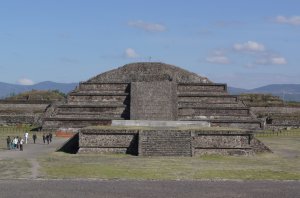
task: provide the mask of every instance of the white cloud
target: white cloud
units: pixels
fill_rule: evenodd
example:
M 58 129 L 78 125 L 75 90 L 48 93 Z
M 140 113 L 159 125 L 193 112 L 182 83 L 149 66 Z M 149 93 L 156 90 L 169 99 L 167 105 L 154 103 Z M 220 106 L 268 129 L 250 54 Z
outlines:
M 208 57 L 207 56 L 206 61 L 210 63 L 221 64 L 229 64 L 230 62 L 229 58 L 223 55 L 216 55 L 212 56 Z
M 270 59 L 272 64 L 279 65 L 283 65 L 287 64 L 287 62 L 285 58 L 283 57 L 273 57 Z
M 287 64 L 287 60 L 283 57 L 279 56 L 268 56 L 270 57 L 265 57 L 257 60 L 256 63 L 256 64 L 263 65 L 283 65 Z
M 25 85 L 33 85 L 34 83 L 31 79 L 23 78 L 19 79 L 17 81 L 18 84 Z
M 284 17 L 286 16 L 278 16 L 275 18 L 275 22 L 277 23 L 286 24 L 293 25 L 297 26 L 295 25 L 300 25 L 300 16 Z
M 126 50 L 125 48 L 125 56 L 128 58 L 136 58 L 140 56 L 135 52 L 135 50 L 131 48 L 127 48 Z
M 213 51 L 212 55 L 208 56 L 206 59 L 207 62 L 215 64 L 227 64 L 231 63 L 230 59 L 226 56 L 225 51 L 221 50 L 216 50 L 214 51 Z
M 237 43 L 233 45 L 233 49 L 237 51 L 255 52 L 261 52 L 265 51 L 265 47 L 264 45 L 254 41 L 249 41 L 245 43 Z
M 141 20 L 137 20 L 139 21 L 132 21 L 128 22 L 128 24 L 129 26 L 137 28 L 142 29 L 149 32 L 162 32 L 166 31 L 167 28 L 164 25 L 156 23 L 148 23 Z

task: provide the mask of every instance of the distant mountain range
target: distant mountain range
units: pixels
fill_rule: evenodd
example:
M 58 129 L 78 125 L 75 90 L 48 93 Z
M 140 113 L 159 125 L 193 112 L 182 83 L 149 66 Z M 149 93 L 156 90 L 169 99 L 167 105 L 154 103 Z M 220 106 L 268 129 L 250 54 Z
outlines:
M 2 98 L 2 99 L 9 96 L 21 93 L 26 91 L 37 90 L 59 90 L 59 91 L 67 94 L 68 93 L 74 89 L 79 84 L 77 83 L 58 83 L 49 81 L 46 81 L 32 85 L 19 85 L 6 83 L 0 82 L 0 98 Z
M 229 93 L 236 95 L 243 93 L 267 93 L 278 96 L 287 101 L 300 101 L 300 84 L 272 84 L 270 85 L 264 86 L 253 89 L 244 89 L 232 87 L 229 86 L 228 89 Z M 32 85 L 19 85 L 0 82 L 0 98 L 4 98 L 14 94 L 22 93 L 23 92 L 33 90 L 58 90 L 66 94 L 73 90 L 79 83 L 59 83 L 48 81 L 43 82 Z
M 272 85 L 268 85 L 260 87 L 253 89 L 244 89 L 232 87 L 228 87 L 228 90 L 230 94 L 238 95 L 242 93 L 258 93 L 271 94 L 279 97 L 286 101 L 296 101 L 300 102 L 300 84 L 270 84 Z

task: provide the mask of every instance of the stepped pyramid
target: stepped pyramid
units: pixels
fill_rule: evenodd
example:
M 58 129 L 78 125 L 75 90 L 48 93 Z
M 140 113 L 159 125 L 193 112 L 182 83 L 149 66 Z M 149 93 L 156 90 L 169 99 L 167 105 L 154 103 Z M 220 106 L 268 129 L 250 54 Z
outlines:
M 74 128 L 80 128 L 92 125 L 111 125 L 112 120 L 152 120 L 175 121 L 199 121 L 208 122 L 210 126 L 231 127 L 250 129 L 260 129 L 262 126 L 261 122 L 253 116 L 248 108 L 235 96 L 227 94 L 227 84 L 217 84 L 212 82 L 206 78 L 172 65 L 156 62 L 143 62 L 124 65 L 124 66 L 101 74 L 94 77 L 85 82 L 81 82 L 77 88 L 69 94 L 66 103 L 50 108 L 46 114 L 43 125 L 43 129 Z

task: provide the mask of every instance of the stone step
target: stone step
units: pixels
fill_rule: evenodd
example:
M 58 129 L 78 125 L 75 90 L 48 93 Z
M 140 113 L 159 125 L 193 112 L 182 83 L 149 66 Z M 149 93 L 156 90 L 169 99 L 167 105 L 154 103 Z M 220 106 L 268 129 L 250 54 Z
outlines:
M 48 130 L 52 129 L 50 130 L 61 128 L 81 128 L 89 126 L 98 125 L 109 125 L 111 124 L 111 120 L 105 119 L 91 119 L 87 118 L 83 119 L 84 118 L 79 119 L 63 118 L 48 118 L 44 121 L 43 128 L 43 129 Z
M 78 107 L 67 107 L 65 108 L 59 107 L 57 112 L 59 113 L 57 114 L 68 113 L 90 113 L 94 114 L 93 113 L 97 114 L 108 113 L 116 114 L 129 113 L 129 109 L 126 108 L 126 106 L 118 107 L 104 107 L 96 106 L 98 107 L 82 106 L 80 107 L 76 106 Z
M 61 113 L 56 115 L 56 118 L 88 118 L 102 119 L 103 118 L 112 120 L 115 119 L 123 118 L 124 119 L 128 119 L 129 117 L 129 113 L 119 114 L 114 114 L 102 113 L 99 115 L 100 114 L 83 113 L 78 114 L 66 113 Z
M 226 95 L 230 95 L 225 91 L 218 91 L 214 92 L 214 91 L 209 92 L 205 91 L 206 92 L 202 91 L 196 92 L 197 91 L 192 92 L 188 91 L 190 92 L 179 92 L 178 90 L 177 95 L 179 97 L 199 97 L 206 96 L 208 95 L 212 97 L 213 96 L 217 97 L 221 96 L 219 97 Z
M 179 94 L 178 97 L 177 101 L 180 102 L 191 102 L 208 103 L 236 103 L 240 100 L 238 100 L 238 96 L 224 95 L 215 95 L 197 94 Z
M 94 90 L 90 91 L 75 91 L 70 93 L 69 96 L 73 96 L 76 97 L 74 96 L 80 97 L 80 96 L 84 97 L 82 96 L 88 96 L 86 97 L 91 96 L 129 96 L 129 93 L 126 93 L 118 91 L 105 91 L 97 90 Z
M 229 115 L 234 116 L 248 116 L 250 115 L 250 111 L 249 108 L 243 107 L 192 107 L 194 108 L 189 107 L 187 108 L 178 108 L 178 114 L 179 118 L 181 116 L 225 116 Z
M 237 128 L 254 130 L 258 130 L 263 128 L 263 125 L 261 121 L 259 120 L 249 119 L 245 120 L 241 119 L 202 119 L 192 118 L 190 119 L 185 119 L 183 120 L 194 121 L 208 121 L 211 123 L 211 127 L 222 127 Z
M 87 91 L 91 90 L 108 91 L 112 91 L 110 90 L 116 91 L 129 92 L 130 88 L 130 85 L 127 83 L 90 83 L 86 82 L 84 83 L 80 83 L 78 89 L 79 90 L 83 91 L 83 90 Z
M 99 106 L 113 107 L 117 106 L 125 106 L 123 105 L 128 106 L 130 102 L 131 101 L 89 101 L 89 103 L 87 103 L 87 101 L 72 101 L 68 102 L 68 105 L 77 106 L 90 106 L 88 105 Z
M 88 94 L 78 95 L 69 95 L 68 98 L 68 103 L 84 103 L 87 101 L 91 102 L 92 103 L 117 103 L 128 104 L 130 103 L 130 99 L 128 94 L 122 94 L 124 95 L 118 94 L 113 95 L 111 94 L 106 94 L 100 93 L 102 94 L 94 94 L 86 95 Z
M 60 105 L 59 108 L 114 108 L 123 107 L 123 108 L 127 107 L 127 105 L 121 104 L 110 104 L 112 103 L 108 104 L 86 104 L 82 103 L 84 104 L 72 104 Z
M 127 109 L 127 107 L 123 105 L 124 106 L 100 106 L 84 105 L 86 106 L 80 105 L 76 105 L 74 106 L 70 106 L 58 107 L 58 112 L 101 112 L 99 113 L 104 112 L 122 112 Z
M 246 107 L 242 104 L 237 102 L 231 103 L 216 103 L 210 104 L 198 102 L 178 102 L 178 108 L 194 108 L 207 107 L 208 105 L 212 107 Z
M 48 118 L 44 118 L 44 121 L 110 121 L 111 124 L 111 119 L 108 117 L 101 117 L 97 118 L 93 117 L 92 118 L 86 117 L 82 118 L 74 117 L 67 118 L 69 117 L 52 117 Z M 123 120 L 121 117 L 120 120 Z
M 203 120 L 201 121 L 218 120 L 252 120 L 254 119 L 250 116 L 235 116 L 227 115 L 223 115 L 221 116 L 178 116 L 178 120 L 185 121 L 196 121 Z
M 227 86 L 226 84 L 222 84 L 204 83 L 190 83 L 185 84 L 178 84 L 178 92 L 182 93 L 185 92 L 227 92 Z
M 229 120 L 225 121 L 227 120 L 220 121 L 222 120 L 214 120 L 212 121 L 211 122 L 211 126 L 214 127 L 224 127 L 237 128 L 253 130 L 259 130 L 263 128 L 263 126 L 261 122 L 259 121 L 250 120 L 248 121 Z
M 140 146 L 139 151 L 141 155 L 148 156 L 191 156 L 191 139 L 190 132 L 184 131 L 180 131 L 180 132 L 176 130 L 172 131 L 168 130 L 159 130 L 151 131 L 153 130 L 149 131 L 145 131 L 139 135 L 139 142 Z

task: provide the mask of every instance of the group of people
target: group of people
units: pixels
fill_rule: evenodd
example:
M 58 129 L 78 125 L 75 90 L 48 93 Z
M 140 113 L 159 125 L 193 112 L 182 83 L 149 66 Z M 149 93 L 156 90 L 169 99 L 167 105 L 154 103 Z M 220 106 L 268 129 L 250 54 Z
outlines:
M 20 149 L 18 150 L 23 151 L 23 146 L 24 142 L 26 145 L 28 142 L 29 133 L 27 132 L 25 132 L 24 136 L 24 140 L 23 137 L 18 136 L 10 138 L 12 137 L 8 136 L 7 139 L 7 149 L 10 150 L 15 150 Z M 52 134 L 51 132 L 49 133 L 43 133 L 43 142 L 45 145 L 46 141 L 48 145 L 51 141 L 52 143 Z M 33 142 L 35 144 L 37 139 L 37 135 L 35 132 L 32 136 Z
M 10 150 L 15 150 L 20 149 L 20 151 L 24 151 L 23 150 L 24 139 L 18 136 L 12 138 L 11 139 L 9 135 L 7 138 L 7 149 Z
M 45 145 L 46 141 L 48 145 L 51 141 L 52 143 L 52 133 L 46 133 L 48 134 L 43 133 L 43 141 Z

